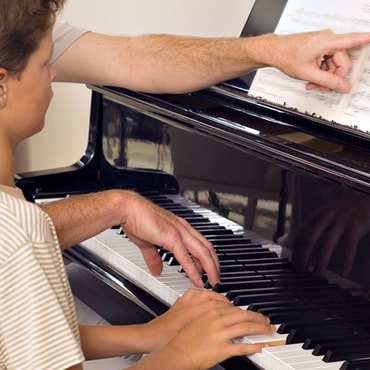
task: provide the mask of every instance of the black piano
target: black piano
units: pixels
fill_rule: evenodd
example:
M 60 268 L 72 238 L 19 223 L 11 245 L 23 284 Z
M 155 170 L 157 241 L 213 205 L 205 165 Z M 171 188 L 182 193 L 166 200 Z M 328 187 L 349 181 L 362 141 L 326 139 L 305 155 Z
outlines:
M 253 74 L 193 93 L 180 95 L 153 95 L 104 86 L 88 86 L 92 91 L 90 129 L 86 151 L 75 165 L 57 170 L 20 175 L 17 183 L 29 200 L 40 201 L 113 188 L 132 189 L 186 219 L 215 245 L 221 264 L 221 284 L 216 289 L 226 295 L 237 305 L 265 313 L 278 328 L 277 336 L 286 340 L 286 345 L 271 346 L 265 353 L 249 358 L 232 358 L 221 365 L 226 369 L 370 369 L 370 303 L 368 299 L 370 272 L 370 134 L 253 98 L 248 95 L 248 87 Z M 165 267 L 165 275 L 158 278 L 151 277 L 143 265 L 138 250 L 118 228 L 113 228 L 64 252 L 65 261 L 71 266 L 70 279 L 74 294 L 113 324 L 121 324 L 145 322 L 166 311 L 176 298 L 191 284 L 174 257 L 159 248 Z M 265 0 L 257 1 L 242 35 L 253 34 L 254 20 L 265 15 Z M 261 32 L 273 27 L 286 1 L 273 1 L 277 8 Z M 300 262 L 300 258 L 307 260 L 307 248 L 315 250 L 313 264 Z M 331 250 L 324 257 L 317 252 L 324 249 Z M 343 267 L 347 270 L 346 277 L 342 277 Z

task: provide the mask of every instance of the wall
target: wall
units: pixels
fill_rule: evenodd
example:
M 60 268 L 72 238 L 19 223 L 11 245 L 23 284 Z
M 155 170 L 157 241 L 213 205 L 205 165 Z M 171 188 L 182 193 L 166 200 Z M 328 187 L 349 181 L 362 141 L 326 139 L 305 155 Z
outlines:
M 151 0 L 69 0 L 62 16 L 63 19 L 95 31 L 114 34 L 171 33 L 186 35 L 207 36 L 235 36 L 239 35 L 248 16 L 252 0 Z M 18 173 L 66 166 L 76 162 L 84 151 L 86 146 L 89 123 L 90 91 L 83 85 L 54 83 L 54 97 L 47 115 L 46 126 L 43 132 L 23 142 L 18 148 L 16 160 L 16 172 Z

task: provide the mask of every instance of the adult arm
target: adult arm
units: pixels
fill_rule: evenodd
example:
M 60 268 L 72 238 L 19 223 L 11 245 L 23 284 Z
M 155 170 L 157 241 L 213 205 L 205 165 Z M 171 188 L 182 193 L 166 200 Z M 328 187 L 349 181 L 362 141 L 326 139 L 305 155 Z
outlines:
M 265 66 L 273 66 L 292 77 L 309 82 L 308 88 L 319 87 L 323 89 L 327 88 L 345 92 L 350 91 L 350 86 L 345 76 L 351 67 L 351 61 L 345 50 L 370 42 L 370 33 L 333 34 L 329 29 L 310 33 L 283 35 L 268 34 L 260 36 L 245 38 L 203 38 L 166 35 L 147 35 L 130 37 L 122 36 L 111 36 L 89 32 L 77 39 L 54 63 L 57 71 L 57 81 L 65 81 L 119 86 L 135 90 L 156 93 L 182 93 L 197 90 L 236 77 Z
M 134 192 L 121 190 L 110 190 L 108 191 L 72 197 L 40 206 L 49 214 L 54 223 L 61 247 L 66 248 L 85 240 L 112 226 L 121 225 L 128 237 L 139 247 L 150 270 L 155 276 L 162 272 L 162 261 L 157 251 L 157 246 L 161 246 L 168 250 L 173 252 L 195 285 L 201 287 L 203 283 L 200 277 L 201 272 L 205 270 L 211 283 L 216 285 L 219 274 L 219 263 L 213 247 L 200 233 L 193 228 L 183 219 L 166 210 L 161 208 Z

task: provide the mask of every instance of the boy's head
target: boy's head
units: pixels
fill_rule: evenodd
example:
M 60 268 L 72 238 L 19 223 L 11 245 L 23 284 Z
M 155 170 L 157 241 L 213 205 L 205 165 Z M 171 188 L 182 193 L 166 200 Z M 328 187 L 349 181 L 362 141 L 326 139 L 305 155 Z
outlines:
M 37 48 L 41 40 L 54 23 L 57 12 L 61 10 L 66 0 L 0 0 L 0 68 L 4 68 L 11 74 L 19 74 L 25 67 L 29 58 Z

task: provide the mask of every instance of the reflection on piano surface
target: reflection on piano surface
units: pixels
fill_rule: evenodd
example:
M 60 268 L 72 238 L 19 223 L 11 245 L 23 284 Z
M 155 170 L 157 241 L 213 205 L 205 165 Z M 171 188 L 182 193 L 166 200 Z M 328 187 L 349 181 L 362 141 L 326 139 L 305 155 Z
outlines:
M 41 201 L 45 198 L 53 198 L 116 187 L 136 190 L 155 202 L 185 218 L 214 244 L 221 262 L 221 284 L 214 289 L 228 296 L 236 305 L 265 313 L 278 328 L 277 334 L 268 340 L 276 341 L 275 345 L 252 357 L 231 359 L 223 364 L 224 369 L 254 368 L 275 369 L 369 369 L 369 362 L 361 359 L 370 357 L 370 304 L 364 295 L 369 281 L 369 209 L 370 175 L 369 137 L 362 133 L 322 122 L 317 118 L 300 115 L 287 109 L 255 101 L 242 90 L 239 80 L 188 95 L 170 96 L 141 94 L 107 87 L 92 86 L 91 122 L 88 148 L 78 164 L 55 173 L 27 174 L 17 182 L 30 199 Z M 111 229 L 66 251 L 65 258 L 74 262 L 81 273 L 78 278 L 70 277 L 74 293 L 112 323 L 144 322 L 166 310 L 191 284 L 172 255 L 160 249 L 165 266 L 165 272 L 158 278 L 150 276 L 136 247 L 117 229 Z M 350 272 L 347 278 L 338 277 L 344 266 Z M 302 270 L 297 272 L 290 261 L 292 252 L 295 264 Z M 311 273 L 309 266 L 316 272 L 326 271 L 322 277 Z M 238 340 L 267 340 L 257 336 Z M 350 254 L 357 256 L 348 267 Z

